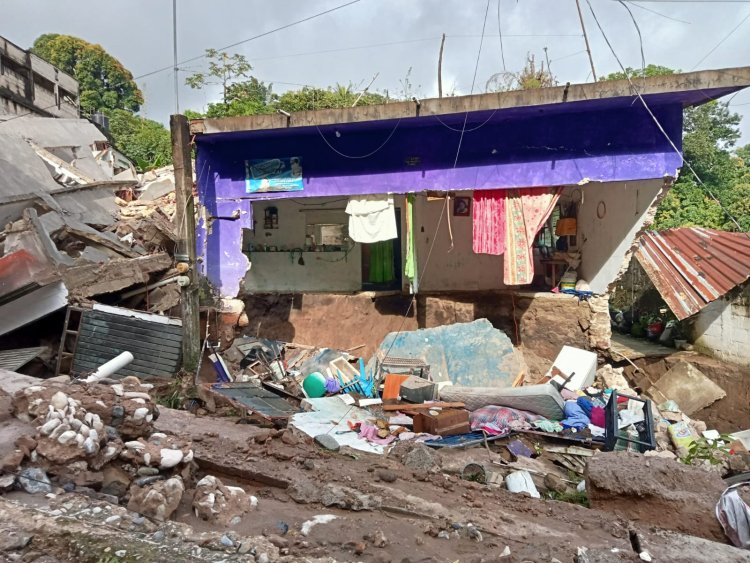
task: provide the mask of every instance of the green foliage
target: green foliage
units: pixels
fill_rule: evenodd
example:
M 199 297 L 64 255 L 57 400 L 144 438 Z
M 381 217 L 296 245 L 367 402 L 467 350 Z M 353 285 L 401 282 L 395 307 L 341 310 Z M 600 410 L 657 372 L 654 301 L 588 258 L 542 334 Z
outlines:
M 231 55 L 224 51 L 219 51 L 215 49 L 206 49 L 205 55 L 209 62 L 209 67 L 207 72 L 196 73 L 190 76 L 186 80 L 186 84 L 195 89 L 201 89 L 207 85 L 214 84 L 221 85 L 223 93 L 222 101 L 225 105 L 228 101 L 229 88 L 234 80 L 241 77 L 247 77 L 252 67 L 248 62 L 245 56 L 236 53 Z
M 535 89 L 556 86 L 557 80 L 548 67 L 546 69 L 543 61 L 538 68 L 533 54 L 527 54 L 527 59 L 524 68 L 518 72 L 503 72 L 492 75 L 488 80 L 485 86 L 487 91 L 503 91 Z
M 732 112 L 726 103 L 711 101 L 698 106 L 687 108 L 684 112 L 683 139 L 683 153 L 685 161 L 690 163 L 704 185 L 699 184 L 686 164 L 681 170 L 678 178 L 659 206 L 655 219 L 654 228 L 658 230 L 681 227 L 700 227 L 736 231 L 737 227 L 722 208 L 735 218 L 744 232 L 750 229 L 750 145 L 737 149 L 735 154 L 731 153 L 740 137 L 739 124 L 742 117 Z M 628 76 L 634 79 L 675 74 L 674 70 L 663 66 L 650 64 L 644 69 L 627 68 L 624 72 L 618 72 L 607 75 L 601 80 L 615 80 L 624 79 Z M 720 201 L 712 198 L 709 191 Z
M 548 491 L 549 498 L 561 502 L 565 502 L 573 504 L 577 504 L 589 508 L 590 504 L 586 491 L 580 491 L 575 490 L 573 491 L 560 493 L 553 491 Z
M 628 77 L 632 78 L 630 79 L 658 76 L 670 75 L 681 72 L 659 65 L 650 64 L 643 68 L 634 69 L 630 67 L 626 67 L 625 71 L 611 73 L 601 78 L 600 81 L 606 81 L 626 79 Z
M 721 434 L 718 440 L 714 440 L 701 437 L 695 439 L 688 449 L 687 455 L 681 460 L 684 464 L 691 465 L 699 464 L 706 461 L 713 465 L 718 465 L 724 462 L 730 454 L 730 450 L 729 445 L 734 439 L 727 434 Z
M 170 132 L 161 123 L 138 116 L 130 112 L 120 109 L 116 109 L 106 112 L 110 120 L 110 136 L 115 147 L 133 161 L 139 171 L 143 171 L 170 165 L 172 160 Z
M 80 106 L 84 115 L 98 111 L 120 109 L 137 112 L 143 102 L 143 96 L 132 75 L 119 61 L 107 53 L 100 45 L 92 44 L 73 36 L 56 34 L 44 34 L 36 39 L 31 50 L 35 54 L 51 63 L 65 72 L 75 76 L 79 83 Z

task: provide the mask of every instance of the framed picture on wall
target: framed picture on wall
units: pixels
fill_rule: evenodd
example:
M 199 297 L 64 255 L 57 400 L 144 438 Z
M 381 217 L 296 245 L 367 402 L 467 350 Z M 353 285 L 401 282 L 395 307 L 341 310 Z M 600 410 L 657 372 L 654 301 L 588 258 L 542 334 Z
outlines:
M 453 214 L 455 216 L 462 216 L 466 217 L 470 216 L 471 206 L 472 197 L 454 197 Z

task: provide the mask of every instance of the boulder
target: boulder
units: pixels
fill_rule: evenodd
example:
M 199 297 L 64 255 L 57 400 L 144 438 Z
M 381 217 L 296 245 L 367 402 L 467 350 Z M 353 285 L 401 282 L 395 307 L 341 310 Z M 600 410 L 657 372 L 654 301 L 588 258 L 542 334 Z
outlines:
M 209 475 L 200 480 L 196 485 L 192 505 L 196 516 L 204 520 L 217 523 L 225 526 L 238 523 L 239 519 L 252 509 L 257 503 L 257 499 L 249 495 L 242 489 L 238 487 L 225 486 L 219 478 Z
M 180 503 L 185 490 L 183 482 L 179 475 L 169 479 L 157 481 L 140 486 L 135 483 L 130 488 L 130 498 L 127 506 L 129 510 L 160 521 L 167 521 L 176 510 Z

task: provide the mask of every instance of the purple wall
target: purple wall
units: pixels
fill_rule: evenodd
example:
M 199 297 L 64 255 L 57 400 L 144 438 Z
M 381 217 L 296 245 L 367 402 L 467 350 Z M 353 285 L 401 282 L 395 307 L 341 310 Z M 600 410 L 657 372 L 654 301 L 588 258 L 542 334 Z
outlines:
M 241 220 L 215 219 L 198 250 L 203 259 L 202 270 L 223 296 L 236 295 L 248 264 L 240 248 L 243 228 L 252 228 L 250 200 L 331 196 L 376 193 L 401 193 L 431 190 L 471 190 L 575 184 L 584 181 L 630 181 L 675 176 L 682 163 L 681 155 L 676 154 L 642 106 L 623 104 L 622 99 L 592 101 L 588 110 L 581 103 L 469 113 L 456 168 L 454 164 L 465 115 L 433 116 L 373 122 L 199 136 L 197 169 L 200 198 L 210 216 L 227 217 L 237 208 L 243 211 Z M 282 193 L 250 194 L 245 193 L 244 160 L 296 156 L 302 158 L 304 191 Z M 651 107 L 660 122 L 677 146 L 681 147 L 682 103 Z

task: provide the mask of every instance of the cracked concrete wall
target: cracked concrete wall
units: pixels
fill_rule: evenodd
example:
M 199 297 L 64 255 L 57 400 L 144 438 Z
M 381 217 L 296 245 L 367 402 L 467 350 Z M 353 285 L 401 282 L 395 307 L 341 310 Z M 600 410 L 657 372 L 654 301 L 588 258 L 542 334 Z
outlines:
M 595 294 L 605 294 L 614 283 L 626 270 L 640 234 L 652 222 L 658 203 L 670 184 L 664 178 L 632 182 L 594 183 L 586 185 L 583 190 L 583 198 L 578 211 L 578 242 L 582 255 L 581 266 L 578 273 L 580 277 L 586 280 Z

